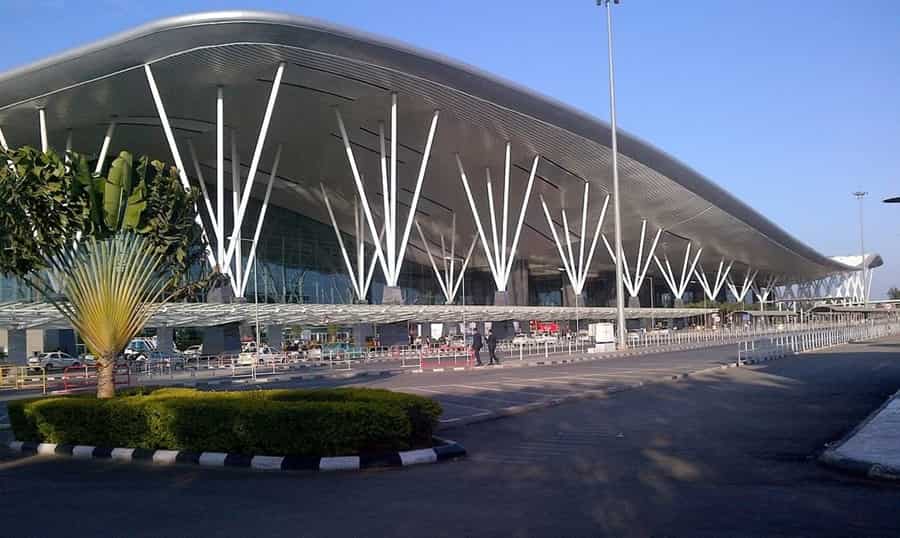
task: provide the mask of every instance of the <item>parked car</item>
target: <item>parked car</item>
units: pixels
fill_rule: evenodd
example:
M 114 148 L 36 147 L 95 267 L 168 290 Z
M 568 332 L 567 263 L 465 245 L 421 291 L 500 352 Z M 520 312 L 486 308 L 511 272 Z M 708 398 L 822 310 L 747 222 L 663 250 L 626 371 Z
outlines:
M 203 352 L 202 349 L 202 345 L 192 345 L 187 348 L 183 351 L 183 355 L 187 357 L 193 357 L 202 356 Z
M 53 352 L 46 352 L 36 357 L 30 357 L 27 361 L 28 366 L 32 368 L 43 368 L 48 370 L 73 366 L 80 366 L 81 362 L 77 358 L 73 357 L 67 353 L 59 351 Z
M 539 344 L 550 343 L 556 343 L 558 339 L 557 337 L 551 334 L 545 333 L 541 333 L 534 336 L 534 341 Z
M 168 353 L 156 350 L 152 350 L 144 353 L 134 359 L 134 363 L 149 368 L 160 367 L 184 368 L 185 364 L 185 358 L 175 353 Z
M 254 360 L 258 358 L 258 364 L 264 364 L 283 363 L 285 360 L 283 355 L 276 352 L 267 345 L 261 345 L 258 354 L 255 345 L 251 346 L 244 345 L 244 350 L 239 355 L 236 364 L 242 366 L 248 366 L 253 364 Z
M 535 341 L 530 335 L 523 333 L 517 333 L 512 340 L 512 345 L 528 345 L 534 343 Z
M 124 354 L 127 359 L 146 359 L 150 352 L 156 350 L 156 346 L 152 338 L 142 337 L 138 337 L 131 341 L 124 351 Z

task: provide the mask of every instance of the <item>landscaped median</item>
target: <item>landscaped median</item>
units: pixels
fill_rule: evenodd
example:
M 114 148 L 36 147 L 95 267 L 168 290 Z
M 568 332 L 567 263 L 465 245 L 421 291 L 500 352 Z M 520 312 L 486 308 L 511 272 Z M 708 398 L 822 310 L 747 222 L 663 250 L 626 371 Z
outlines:
M 273 460 L 280 460 L 278 468 L 336 468 L 355 468 L 384 465 L 402 465 L 443 459 L 465 454 L 461 447 L 435 446 L 432 434 L 442 410 L 438 403 L 427 398 L 384 390 L 359 388 L 210 392 L 181 388 L 133 389 L 108 400 L 85 395 L 54 397 L 8 402 L 11 426 L 18 441 L 11 446 L 23 451 L 50 452 L 111 458 L 128 450 L 129 459 L 147 458 L 158 463 L 185 462 L 227 464 L 231 462 L 247 462 L 242 466 L 273 468 Z M 253 461 L 267 461 L 266 465 L 256 466 Z

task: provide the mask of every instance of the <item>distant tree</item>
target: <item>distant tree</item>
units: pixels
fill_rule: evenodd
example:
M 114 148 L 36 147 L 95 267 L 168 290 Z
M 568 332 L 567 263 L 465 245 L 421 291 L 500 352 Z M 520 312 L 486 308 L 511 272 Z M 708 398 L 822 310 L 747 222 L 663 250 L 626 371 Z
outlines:
M 217 274 L 193 282 L 188 276 L 189 269 L 203 259 L 207 246 L 196 223 L 196 192 L 186 191 L 181 184 L 176 170 L 144 156 L 136 161 L 125 151 L 112 161 L 106 178 L 92 173 L 87 157 L 70 151 L 63 157 L 52 151 L 42 152 L 28 147 L 0 151 L 0 197 L 0 273 L 20 277 L 37 290 L 66 317 L 98 360 L 98 397 L 107 398 L 115 394 L 114 371 L 116 359 L 162 303 L 202 290 L 222 276 Z
M 889 299 L 900 299 L 900 288 L 896 287 L 892 287 L 887 291 Z

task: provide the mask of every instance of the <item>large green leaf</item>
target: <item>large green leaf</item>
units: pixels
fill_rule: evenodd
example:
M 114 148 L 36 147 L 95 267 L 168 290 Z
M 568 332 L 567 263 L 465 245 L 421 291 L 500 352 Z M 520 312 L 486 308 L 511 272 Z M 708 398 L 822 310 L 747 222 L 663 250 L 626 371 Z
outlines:
M 105 224 L 112 230 L 118 230 L 122 221 L 125 210 L 125 202 L 131 194 L 132 157 L 130 153 L 123 151 L 112 163 L 105 183 L 103 196 Z

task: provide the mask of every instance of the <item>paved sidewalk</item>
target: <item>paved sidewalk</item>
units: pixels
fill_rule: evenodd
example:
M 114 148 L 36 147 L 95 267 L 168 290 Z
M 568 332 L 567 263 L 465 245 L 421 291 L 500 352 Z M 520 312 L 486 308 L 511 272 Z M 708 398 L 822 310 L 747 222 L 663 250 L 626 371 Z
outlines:
M 821 461 L 825 464 L 851 472 L 874 478 L 900 480 L 900 390 L 883 405 L 840 441 L 831 446 L 822 454 Z

